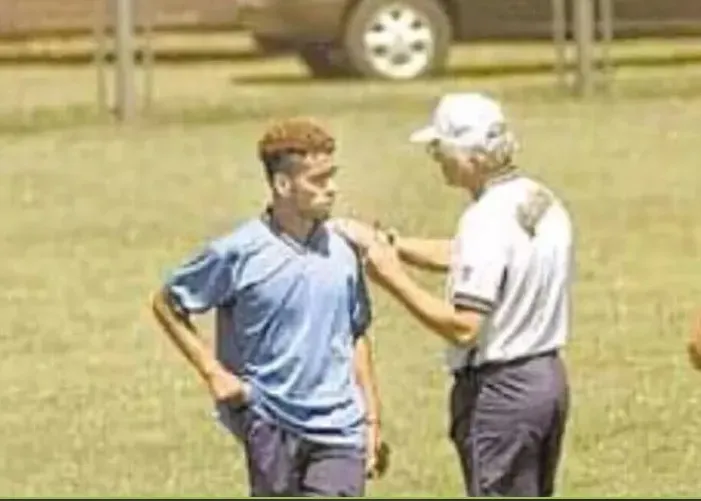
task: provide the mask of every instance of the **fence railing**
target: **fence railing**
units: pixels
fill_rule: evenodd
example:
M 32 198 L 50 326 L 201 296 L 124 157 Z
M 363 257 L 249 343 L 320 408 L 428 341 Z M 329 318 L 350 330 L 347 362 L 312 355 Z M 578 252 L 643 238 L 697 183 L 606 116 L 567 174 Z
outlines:
M 7 31 L 13 12 L 6 10 L 11 6 L 23 5 L 29 10 L 28 4 L 52 6 L 66 5 L 70 2 L 82 5 L 82 22 L 74 21 L 74 27 L 89 19 L 95 43 L 91 44 L 96 80 L 96 97 L 100 110 L 105 113 L 114 112 L 119 120 L 129 120 L 150 107 L 154 93 L 153 72 L 157 57 L 154 45 L 155 32 L 177 24 L 173 17 L 176 12 L 189 12 L 182 6 L 204 3 L 213 5 L 224 0 L 0 0 L 0 32 Z M 539 0 L 543 17 L 550 15 L 553 53 L 553 72 L 555 84 L 576 95 L 587 95 L 610 88 L 613 75 L 611 57 L 611 47 L 616 34 L 632 19 L 630 0 Z M 43 26 L 71 25 L 64 20 L 77 13 L 69 10 L 62 14 L 62 21 L 56 20 Z M 194 18 L 188 21 L 181 17 L 179 25 L 192 28 L 202 21 Z M 219 21 L 220 25 L 235 25 L 235 16 L 229 11 L 228 18 Z M 237 0 L 225 0 L 230 9 Z M 213 27 L 217 23 L 206 21 L 203 26 Z M 47 10 L 46 15 L 51 17 L 53 10 Z M 645 22 L 653 13 L 647 12 Z
M 570 87 L 573 92 L 579 95 L 589 95 L 599 88 L 607 89 L 611 79 L 609 46 L 613 38 L 614 22 L 613 0 L 575 0 L 572 19 L 568 19 L 565 0 L 552 0 L 552 36 L 556 55 L 554 69 L 560 85 Z M 111 12 L 114 20 L 114 29 L 110 31 L 105 15 L 97 17 L 95 35 L 97 39 L 95 60 L 98 78 L 98 98 L 102 107 L 106 107 L 106 86 L 105 56 L 108 37 L 112 34 L 115 54 L 114 77 L 115 98 L 114 109 L 119 120 L 128 120 L 136 116 L 140 108 L 137 96 L 136 70 L 137 36 L 140 40 L 140 50 L 145 81 L 143 102 L 148 106 L 152 94 L 150 77 L 154 60 L 150 34 L 153 26 L 153 13 L 146 8 L 149 2 L 134 0 L 104 0 L 105 12 Z M 567 67 L 575 67 L 572 86 L 568 84 Z M 567 26 L 573 26 L 573 42 L 566 36 Z M 573 53 L 574 64 L 567 64 L 568 53 Z M 604 85 L 597 86 L 598 81 Z M 140 6 L 137 11 L 137 1 Z
M 610 49 L 614 34 L 614 9 L 613 0 L 575 0 L 572 19 L 567 18 L 566 0 L 552 0 L 552 35 L 556 55 L 554 68 L 560 86 L 567 87 L 568 47 L 567 27 L 572 25 L 574 44 L 575 74 L 573 90 L 580 95 L 590 95 L 595 89 L 597 71 L 604 89 L 608 88 L 612 79 Z

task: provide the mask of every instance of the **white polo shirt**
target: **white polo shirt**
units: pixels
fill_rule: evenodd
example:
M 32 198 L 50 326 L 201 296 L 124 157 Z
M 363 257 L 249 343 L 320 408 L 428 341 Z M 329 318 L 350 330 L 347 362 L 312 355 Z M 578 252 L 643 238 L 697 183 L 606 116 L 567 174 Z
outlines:
M 468 365 L 477 366 L 489 362 L 504 362 L 557 349 L 565 344 L 569 334 L 571 290 L 574 269 L 573 229 L 570 216 L 560 200 L 542 184 L 518 174 L 510 174 L 503 178 L 494 180 L 478 200 L 469 206 L 462 215 L 453 244 L 452 260 L 447 287 L 448 298 L 456 306 L 480 311 L 487 315 L 472 357 L 469 349 L 452 346 L 448 349 L 448 365 L 453 372 Z

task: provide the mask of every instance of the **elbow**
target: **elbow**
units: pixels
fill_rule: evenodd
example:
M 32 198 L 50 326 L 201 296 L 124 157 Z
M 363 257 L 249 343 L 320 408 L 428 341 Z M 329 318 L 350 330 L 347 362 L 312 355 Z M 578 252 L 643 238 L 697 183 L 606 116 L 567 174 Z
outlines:
M 463 326 L 447 325 L 442 329 L 441 329 L 443 337 L 448 339 L 455 347 L 462 348 L 468 348 L 472 347 L 476 338 L 476 332 L 472 329 L 467 329 Z
M 450 329 L 450 340 L 456 347 L 465 348 L 472 348 L 483 325 L 484 317 L 482 314 L 471 311 L 457 311 L 451 317 L 450 322 L 447 323 Z
M 151 293 L 149 297 L 149 305 L 151 312 L 155 315 L 157 319 L 161 319 L 169 310 L 169 303 L 167 299 L 165 291 L 162 288 Z
M 163 300 L 163 290 L 157 290 L 150 293 L 148 303 L 152 311 L 156 311 L 162 306 Z
M 180 310 L 173 301 L 167 289 L 164 288 L 151 293 L 149 301 L 151 312 L 159 324 L 167 330 L 171 330 L 177 325 L 183 325 L 189 329 L 194 328 L 187 313 Z
M 437 261 L 430 263 L 429 267 L 431 271 L 439 273 L 446 273 L 448 272 L 450 267 L 450 263 L 446 261 Z
M 452 338 L 453 343 L 456 347 L 463 348 L 470 348 L 474 345 L 475 337 L 472 332 L 458 331 L 453 333 Z
M 438 260 L 437 265 L 441 271 L 448 272 L 450 268 L 452 260 L 452 249 L 449 247 L 446 251 L 442 252 Z

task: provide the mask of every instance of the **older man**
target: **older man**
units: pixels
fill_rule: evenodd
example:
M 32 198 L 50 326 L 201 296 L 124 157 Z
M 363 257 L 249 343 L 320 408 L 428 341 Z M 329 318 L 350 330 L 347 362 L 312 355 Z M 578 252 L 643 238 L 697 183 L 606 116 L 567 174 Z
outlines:
M 461 460 L 467 491 L 470 496 L 552 496 L 568 412 L 568 386 L 565 368 L 559 353 L 568 339 L 570 327 L 570 296 L 573 268 L 573 229 L 567 210 L 550 189 L 523 174 L 513 162 L 516 145 L 499 103 L 481 94 L 467 93 L 444 95 L 434 112 L 432 124 L 412 134 L 411 141 L 424 144 L 441 169 L 447 185 L 467 190 L 475 200 L 462 214 L 453 241 L 406 238 L 393 232 L 379 234 L 358 221 L 338 221 L 338 227 L 366 253 L 367 269 L 371 277 L 408 309 L 429 330 L 449 342 L 448 363 L 454 379 L 450 402 L 451 436 Z M 429 269 L 448 271 L 447 299 L 437 298 L 418 285 L 405 271 L 401 261 Z

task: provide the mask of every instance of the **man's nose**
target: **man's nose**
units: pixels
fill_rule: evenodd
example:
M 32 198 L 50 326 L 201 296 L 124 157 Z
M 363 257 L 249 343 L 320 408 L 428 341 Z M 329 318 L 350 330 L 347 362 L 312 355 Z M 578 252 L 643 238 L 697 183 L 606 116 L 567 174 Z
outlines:
M 334 181 L 329 181 L 327 185 L 327 190 L 326 190 L 328 195 L 333 196 L 337 194 L 339 190 L 338 187 L 337 183 Z

